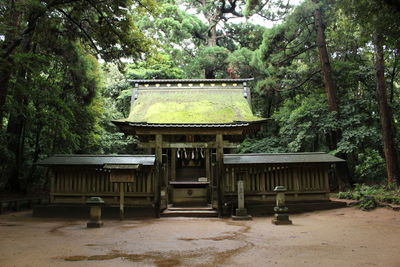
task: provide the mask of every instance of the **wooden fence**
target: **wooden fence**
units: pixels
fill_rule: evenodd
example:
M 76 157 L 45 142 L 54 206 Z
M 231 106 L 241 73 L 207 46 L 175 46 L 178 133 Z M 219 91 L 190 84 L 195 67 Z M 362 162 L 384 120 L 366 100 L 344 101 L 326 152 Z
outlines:
M 225 173 L 224 188 L 225 194 L 236 194 L 237 190 L 237 181 L 241 178 L 244 182 L 244 187 L 246 195 L 257 194 L 275 194 L 273 191 L 276 186 L 285 186 L 289 192 L 286 193 L 302 194 L 313 193 L 329 193 L 329 186 L 328 171 L 329 165 L 323 164 L 305 164 L 301 165 L 287 164 L 263 164 L 263 165 L 229 166 L 225 166 Z
M 118 200 L 114 198 L 119 196 L 119 184 L 110 182 L 110 172 L 101 169 L 89 168 L 77 168 L 67 167 L 65 168 L 58 168 L 54 169 L 51 181 L 51 202 L 62 202 L 69 203 L 84 202 L 86 197 L 95 196 L 106 198 L 106 202 L 118 202 Z M 154 197 L 154 170 L 150 168 L 143 168 L 135 174 L 134 182 L 130 183 L 124 183 L 125 195 L 126 198 L 133 197 Z

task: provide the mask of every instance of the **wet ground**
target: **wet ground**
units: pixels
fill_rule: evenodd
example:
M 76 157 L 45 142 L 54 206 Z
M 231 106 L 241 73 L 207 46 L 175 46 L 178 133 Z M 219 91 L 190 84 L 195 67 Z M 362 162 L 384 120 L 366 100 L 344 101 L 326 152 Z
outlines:
M 364 212 L 351 207 L 334 210 L 309 213 L 290 216 L 294 224 L 287 226 L 276 226 L 271 223 L 271 217 L 255 218 L 251 221 L 233 221 L 229 219 L 185 218 L 169 218 L 125 221 L 109 220 L 104 221 L 104 227 L 99 229 L 87 229 L 85 220 L 69 220 L 32 218 L 30 212 L 22 212 L 0 215 L 0 266 L 178 266 L 336 266 L 400 266 L 400 213 L 382 208 L 369 212 Z

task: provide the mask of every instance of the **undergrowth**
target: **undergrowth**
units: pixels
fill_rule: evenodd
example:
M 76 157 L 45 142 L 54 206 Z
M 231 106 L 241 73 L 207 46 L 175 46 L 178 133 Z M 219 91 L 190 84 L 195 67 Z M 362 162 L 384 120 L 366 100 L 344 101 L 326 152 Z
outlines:
M 354 189 L 338 193 L 337 197 L 341 199 L 350 199 L 359 201 L 358 206 L 363 210 L 371 210 L 379 206 L 381 203 L 400 204 L 400 191 L 388 186 L 376 185 L 371 186 L 363 184 L 356 184 Z

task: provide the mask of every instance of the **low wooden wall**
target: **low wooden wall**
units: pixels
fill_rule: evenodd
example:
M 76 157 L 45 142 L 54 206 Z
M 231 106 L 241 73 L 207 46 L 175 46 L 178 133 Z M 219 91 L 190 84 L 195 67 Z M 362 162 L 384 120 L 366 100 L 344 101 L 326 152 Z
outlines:
M 67 166 L 63 167 L 52 168 L 50 199 L 50 203 L 85 203 L 87 198 L 94 196 L 102 197 L 107 204 L 119 204 L 119 184 L 110 182 L 110 173 L 102 169 L 91 167 L 73 167 Z M 143 167 L 137 172 L 133 183 L 124 183 L 125 191 L 125 198 L 126 204 L 151 204 L 154 199 L 154 169 L 149 167 Z
M 292 164 L 275 164 L 231 165 L 225 166 L 224 188 L 225 196 L 230 197 L 237 196 L 237 181 L 241 178 L 244 182 L 246 201 L 275 201 L 275 192 L 272 192 L 276 186 L 285 186 L 287 189 L 287 201 L 327 200 L 329 197 L 329 178 L 328 176 L 329 164 L 305 164 L 300 165 Z

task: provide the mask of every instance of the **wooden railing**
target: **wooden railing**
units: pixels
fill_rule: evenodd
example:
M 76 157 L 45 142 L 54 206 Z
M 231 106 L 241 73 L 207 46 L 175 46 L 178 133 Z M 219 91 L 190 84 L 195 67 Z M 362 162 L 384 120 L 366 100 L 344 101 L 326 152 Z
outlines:
M 58 168 L 53 171 L 54 173 L 51 182 L 51 195 L 53 196 L 97 196 L 101 197 L 104 196 L 119 196 L 119 188 L 117 183 L 110 183 L 110 173 L 101 169 L 87 168 Z M 154 192 L 154 171 L 151 169 L 137 171 L 133 183 L 125 183 L 125 197 L 134 196 L 153 196 Z
M 329 166 L 325 165 L 304 165 L 276 164 L 268 164 L 259 166 L 255 165 L 249 166 L 229 166 L 225 168 L 225 182 L 224 180 L 225 193 L 237 193 L 237 183 L 238 179 L 242 179 L 244 182 L 244 188 L 246 193 L 259 193 L 264 194 L 273 193 L 274 186 L 285 186 L 289 192 L 300 193 L 329 192 L 328 169 Z

